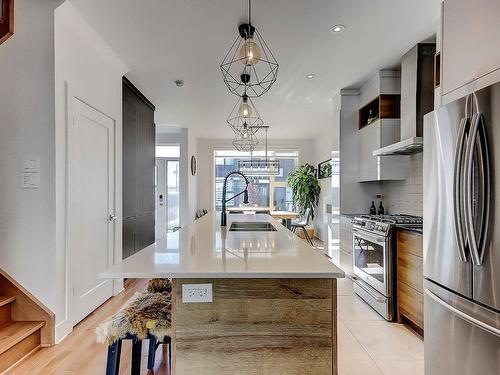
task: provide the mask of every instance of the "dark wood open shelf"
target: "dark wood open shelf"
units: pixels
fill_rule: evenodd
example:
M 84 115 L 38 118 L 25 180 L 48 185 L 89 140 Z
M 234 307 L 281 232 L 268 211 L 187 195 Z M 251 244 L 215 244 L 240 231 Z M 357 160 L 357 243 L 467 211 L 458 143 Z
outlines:
M 400 94 L 382 94 L 375 98 L 364 106 L 359 109 L 358 114 L 358 127 L 360 129 L 373 123 L 379 119 L 400 119 Z M 368 119 L 370 118 L 370 114 L 374 119 L 372 122 L 368 123 Z

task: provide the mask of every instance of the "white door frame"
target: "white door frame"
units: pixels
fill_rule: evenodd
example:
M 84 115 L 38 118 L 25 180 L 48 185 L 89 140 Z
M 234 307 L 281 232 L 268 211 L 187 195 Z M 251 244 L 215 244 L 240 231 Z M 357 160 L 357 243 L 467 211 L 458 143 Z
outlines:
M 165 187 L 164 205 L 165 209 L 165 229 L 167 229 L 168 217 L 168 208 L 169 210 L 168 201 L 168 172 L 167 174 L 168 168 L 168 161 L 176 161 L 180 163 L 180 158 L 174 157 L 155 157 L 155 166 L 158 161 L 164 161 L 164 173 L 165 181 L 164 179 Z M 155 211 L 157 206 L 158 201 L 158 197 L 155 195 Z M 179 223 L 180 221 L 180 200 L 179 198 Z M 161 175 L 157 169 L 157 179 Z M 181 189 L 179 185 L 179 194 L 181 194 Z M 155 230 L 155 239 L 156 237 L 156 228 Z M 179 184 L 180 182 L 180 175 L 179 177 Z M 157 194 L 156 190 L 154 194 Z M 159 179 L 156 183 L 158 184 Z M 155 216 L 156 218 L 156 213 Z
M 66 126 L 66 149 L 65 208 L 65 250 L 66 260 L 65 264 L 66 270 L 66 317 L 72 329 L 74 324 L 75 314 L 74 310 L 75 304 L 74 286 L 75 284 L 75 258 L 71 251 L 71 204 L 70 206 L 72 192 L 71 187 L 72 172 L 75 167 L 70 164 L 73 159 L 74 145 L 73 122 L 74 114 L 73 101 L 76 99 L 87 105 L 110 119 L 114 122 L 114 167 L 113 174 L 115 191 L 113 204 L 115 213 L 118 219 L 114 221 L 113 230 L 113 247 L 110 253 L 110 263 L 113 264 L 121 260 L 122 255 L 121 246 L 121 228 L 122 224 L 121 205 L 121 173 L 117 172 L 121 170 L 121 137 L 118 139 L 121 134 L 118 130 L 118 121 L 104 112 L 92 105 L 81 95 L 74 91 L 72 86 L 66 82 L 66 105 L 67 109 Z M 113 282 L 113 294 L 116 295 L 123 289 L 123 280 L 116 278 Z
M 168 205 L 167 172 L 167 159 L 158 157 L 155 161 L 156 169 L 156 178 L 155 201 L 155 240 L 157 240 L 164 237 L 166 233 L 167 223 L 168 209 Z M 159 203 L 160 205 L 159 196 L 161 194 L 163 195 L 162 208 L 163 212 L 160 216 L 159 211 Z M 159 228 L 163 225 L 163 229 Z

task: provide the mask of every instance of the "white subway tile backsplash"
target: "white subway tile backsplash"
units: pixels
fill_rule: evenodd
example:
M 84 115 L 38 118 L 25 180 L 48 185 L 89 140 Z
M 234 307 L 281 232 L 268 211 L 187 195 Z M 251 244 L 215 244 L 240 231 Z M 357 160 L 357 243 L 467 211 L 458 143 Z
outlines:
M 384 197 L 383 202 L 387 212 L 391 214 L 407 214 L 421 216 L 423 215 L 423 185 L 422 181 L 423 159 L 423 154 L 419 153 L 408 157 L 405 164 L 406 177 L 404 181 L 390 181 L 381 183 L 381 192 Z

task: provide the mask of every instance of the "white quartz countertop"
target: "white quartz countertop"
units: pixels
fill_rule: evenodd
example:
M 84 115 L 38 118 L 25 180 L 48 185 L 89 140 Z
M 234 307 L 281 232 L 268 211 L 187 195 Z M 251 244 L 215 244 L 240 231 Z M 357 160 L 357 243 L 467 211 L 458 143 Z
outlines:
M 279 220 L 272 219 L 268 214 L 228 214 L 227 227 L 220 227 L 220 215 L 211 212 L 189 225 L 176 232 L 170 233 L 149 246 L 102 272 L 101 278 L 149 278 L 160 277 L 183 278 L 343 278 L 345 273 L 320 252 L 285 228 Z M 241 232 L 229 231 L 232 221 L 259 221 L 270 222 L 277 230 L 272 232 Z

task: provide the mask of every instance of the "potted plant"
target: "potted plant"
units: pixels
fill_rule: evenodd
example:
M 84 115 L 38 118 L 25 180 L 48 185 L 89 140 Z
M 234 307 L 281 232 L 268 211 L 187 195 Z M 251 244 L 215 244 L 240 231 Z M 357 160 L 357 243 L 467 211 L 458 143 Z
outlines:
M 293 201 L 300 214 L 303 215 L 306 209 L 310 207 L 311 213 L 311 218 L 314 218 L 315 207 L 319 204 L 319 200 L 321 189 L 316 174 L 316 170 L 311 164 L 306 164 L 295 167 L 293 171 L 288 174 L 287 181 L 288 185 L 293 189 Z

